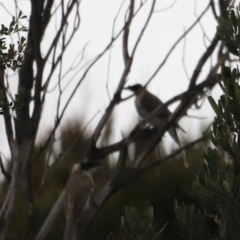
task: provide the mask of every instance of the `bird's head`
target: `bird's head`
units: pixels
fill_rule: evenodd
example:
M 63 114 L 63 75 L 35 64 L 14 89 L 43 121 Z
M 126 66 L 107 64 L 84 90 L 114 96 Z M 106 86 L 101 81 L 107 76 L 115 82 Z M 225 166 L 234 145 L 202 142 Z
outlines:
M 93 168 L 97 167 L 102 166 L 102 163 L 99 161 L 96 161 L 92 162 L 82 162 L 80 163 L 81 167 L 82 170 L 86 170 L 87 171 Z
M 141 84 L 134 84 L 136 85 L 129 86 L 125 88 L 123 88 L 131 91 L 135 93 L 139 92 L 142 88 L 143 88 Z
M 87 171 L 93 168 L 100 166 L 101 166 L 103 165 L 99 162 L 84 162 L 80 163 L 75 163 L 72 168 L 72 173 L 76 173 L 84 171 Z
M 81 165 L 78 163 L 77 163 L 73 165 L 72 169 L 72 173 L 75 173 L 83 171 L 82 170 Z

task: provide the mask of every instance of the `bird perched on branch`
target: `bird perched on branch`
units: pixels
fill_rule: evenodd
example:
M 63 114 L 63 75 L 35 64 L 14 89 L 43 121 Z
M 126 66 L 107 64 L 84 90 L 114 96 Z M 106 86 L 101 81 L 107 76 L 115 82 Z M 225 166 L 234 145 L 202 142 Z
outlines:
M 145 118 L 157 108 L 162 105 L 163 105 L 163 103 L 159 98 L 152 94 L 148 91 L 140 84 L 137 84 L 124 88 L 130 90 L 136 95 L 135 102 L 135 106 L 137 111 L 141 118 Z M 170 111 L 166 106 L 157 116 L 149 120 L 149 122 L 153 127 L 157 128 L 161 128 L 165 123 L 168 119 L 172 113 Z M 181 129 L 184 133 L 185 131 L 176 123 L 171 127 L 170 127 L 168 131 L 171 136 L 179 146 L 180 148 L 181 146 L 177 133 L 176 128 Z
M 84 169 L 84 165 L 81 166 L 78 162 L 78 164 L 73 165 L 70 177 L 66 185 L 65 192 L 65 200 L 64 204 L 66 220 L 66 225 L 64 235 L 64 240 L 77 240 L 77 222 L 81 212 L 89 207 L 90 198 L 93 191 L 94 183 L 91 174 Z

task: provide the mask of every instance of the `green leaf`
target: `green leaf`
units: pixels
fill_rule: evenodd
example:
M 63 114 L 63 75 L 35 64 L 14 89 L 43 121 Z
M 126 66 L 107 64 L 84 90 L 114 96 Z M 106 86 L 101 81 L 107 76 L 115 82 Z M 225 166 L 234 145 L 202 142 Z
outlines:
M 210 96 L 209 95 L 208 100 L 211 106 L 217 115 L 219 114 L 218 108 L 216 103 L 212 97 Z
M 190 205 L 188 209 L 188 218 L 190 223 L 192 223 L 194 218 L 195 212 L 196 210 L 194 205 Z
M 225 192 L 231 196 L 233 196 L 231 190 L 230 186 L 227 181 L 224 180 L 222 184 L 222 186 Z

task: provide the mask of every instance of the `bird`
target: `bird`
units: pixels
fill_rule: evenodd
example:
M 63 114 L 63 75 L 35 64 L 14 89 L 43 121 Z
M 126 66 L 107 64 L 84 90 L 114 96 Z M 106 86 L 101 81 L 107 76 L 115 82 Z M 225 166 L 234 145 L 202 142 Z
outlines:
M 67 182 L 65 189 L 64 210 L 65 210 L 66 224 L 64 235 L 64 240 L 77 240 L 77 222 L 81 212 L 89 208 L 90 199 L 93 191 L 94 185 L 93 179 L 90 173 L 84 169 L 84 165 L 78 163 L 73 165 L 70 176 Z
M 157 108 L 162 105 L 163 105 L 163 102 L 157 97 L 151 93 L 144 87 L 140 84 L 137 84 L 123 88 L 131 91 L 136 95 L 135 100 L 135 106 L 137 111 L 141 118 L 145 118 Z M 162 109 L 158 116 L 153 118 L 149 120 L 149 123 L 155 128 L 161 128 L 165 123 L 168 119 L 172 113 L 170 111 L 166 106 L 164 109 Z M 179 129 L 185 132 L 176 122 L 174 125 L 170 127 L 168 131 L 171 136 L 177 144 L 181 147 L 180 141 L 177 133 L 176 129 Z

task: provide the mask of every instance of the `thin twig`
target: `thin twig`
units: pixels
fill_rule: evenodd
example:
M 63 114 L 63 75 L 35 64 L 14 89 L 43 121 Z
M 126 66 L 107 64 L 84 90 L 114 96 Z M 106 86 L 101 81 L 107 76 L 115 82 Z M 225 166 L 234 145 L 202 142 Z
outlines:
M 185 58 L 186 44 L 186 35 L 185 35 L 183 43 L 183 47 L 182 58 L 182 62 L 185 74 L 188 80 L 190 81 L 190 78 L 187 71 L 185 63 Z M 185 28 L 184 31 L 185 33 Z
M 187 149 L 191 148 L 197 144 L 207 139 L 205 137 L 201 137 L 197 139 L 178 149 L 174 151 L 170 154 L 168 156 L 164 157 L 163 158 L 152 163 L 146 167 L 139 170 L 137 175 L 138 177 L 142 175 L 159 165 L 169 160 L 182 153 L 182 151 Z
M 169 6 L 159 10 L 155 10 L 154 13 L 157 13 L 162 12 L 174 7 L 174 6 L 178 0 L 176 0 Z
M 162 67 L 163 67 L 173 51 L 176 47 L 181 41 L 195 26 L 198 22 L 205 14 L 209 8 L 210 4 L 208 4 L 204 11 L 202 13 L 199 17 L 188 29 L 182 36 L 181 35 L 177 41 L 176 41 L 168 52 L 164 59 L 161 63 L 156 69 L 145 85 L 146 87 L 158 73 Z

